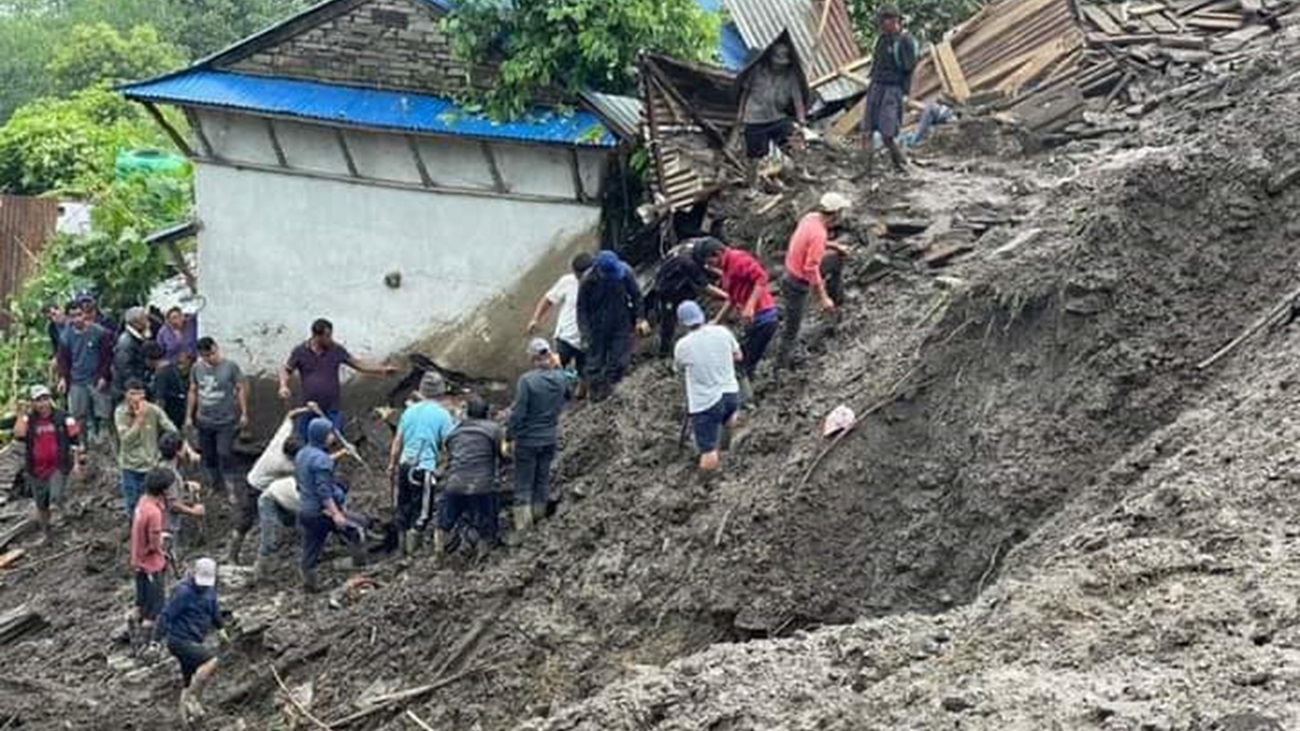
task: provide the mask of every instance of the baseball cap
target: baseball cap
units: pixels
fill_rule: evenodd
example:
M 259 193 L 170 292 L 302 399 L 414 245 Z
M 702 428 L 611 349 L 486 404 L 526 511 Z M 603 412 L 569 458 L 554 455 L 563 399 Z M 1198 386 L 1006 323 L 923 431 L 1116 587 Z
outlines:
M 217 564 L 212 558 L 204 557 L 199 559 L 195 562 L 194 571 L 194 581 L 197 586 L 204 587 L 211 587 L 216 584 L 217 576 Z
M 680 323 L 688 327 L 692 327 L 702 325 L 705 321 L 705 316 L 700 306 L 695 302 L 691 300 L 686 300 L 679 304 L 677 311 L 677 316 Z
M 527 353 L 531 356 L 535 357 L 550 354 L 552 349 L 546 339 L 540 338 L 534 338 L 529 343 L 527 347 Z
M 822 195 L 819 201 L 819 208 L 823 211 L 830 213 L 836 213 L 851 208 L 852 204 L 850 200 L 844 195 L 836 192 L 829 192 Z
M 437 371 L 426 371 L 421 378 L 419 386 L 419 391 L 422 397 L 431 398 L 440 396 L 446 393 L 446 385 L 445 380 Z
M 30 390 L 30 400 L 38 400 L 42 398 L 48 398 L 52 396 L 50 389 L 43 385 L 33 385 Z
M 891 4 L 885 4 L 878 9 L 876 15 L 877 19 L 894 18 L 902 18 L 898 6 Z

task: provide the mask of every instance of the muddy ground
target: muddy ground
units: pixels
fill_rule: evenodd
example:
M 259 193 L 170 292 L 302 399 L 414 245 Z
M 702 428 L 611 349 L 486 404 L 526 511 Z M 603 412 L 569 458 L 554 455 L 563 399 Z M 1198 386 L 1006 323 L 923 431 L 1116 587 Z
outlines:
M 208 728 L 287 728 L 285 701 L 268 669 L 274 663 L 291 687 L 310 685 L 310 712 L 333 728 L 417 728 L 406 709 L 437 729 L 951 729 L 1258 729 L 1299 727 L 1294 495 L 1295 326 L 1267 333 L 1212 369 L 1195 366 L 1296 286 L 1299 187 L 1275 185 L 1296 162 L 1300 86 L 1294 28 L 1260 40 L 1245 60 L 1195 80 L 1171 80 L 1164 100 L 1134 134 L 1081 142 L 1030 156 L 977 153 L 950 127 L 910 177 L 861 182 L 851 152 L 817 152 L 805 164 L 816 184 L 790 177 L 783 193 L 735 191 L 719 203 L 730 239 L 776 261 L 797 213 L 826 188 L 849 193 L 861 208 L 850 228 L 862 244 L 848 271 L 848 301 L 837 324 L 818 319 L 806 329 L 807 359 L 778 385 L 767 370 L 760 376 L 758 401 L 717 485 L 702 486 L 677 442 L 682 388 L 660 362 L 645 359 L 609 402 L 579 407 L 566 417 L 556 482 L 565 499 L 553 521 L 482 563 L 382 560 L 365 572 L 376 586 L 347 596 L 302 596 L 293 581 L 294 548 L 286 549 L 271 585 L 250 590 L 229 570 L 222 598 L 236 620 L 236 641 L 209 696 Z M 1 581 L 0 610 L 27 602 L 52 625 L 0 650 L 0 728 L 174 728 L 177 674 L 171 660 L 142 664 L 110 641 L 131 597 L 112 485 L 103 478 L 80 488 L 58 542 L 30 551 Z M 819 421 L 841 402 L 865 416 L 857 431 L 828 450 Z M 443 679 L 447 685 L 344 724 L 369 699 Z M 961 240 L 974 250 L 937 269 L 919 260 L 921 249 Z M 361 506 L 383 509 L 381 482 L 353 466 Z M 381 437 L 384 431 L 359 409 L 354 433 Z M 225 531 L 223 508 L 206 526 L 213 545 Z

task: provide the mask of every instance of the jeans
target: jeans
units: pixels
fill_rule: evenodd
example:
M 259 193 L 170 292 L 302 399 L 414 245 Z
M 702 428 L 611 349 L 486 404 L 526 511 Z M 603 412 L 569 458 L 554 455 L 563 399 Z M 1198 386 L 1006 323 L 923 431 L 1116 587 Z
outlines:
M 714 405 L 703 411 L 691 414 L 691 419 L 696 445 L 701 454 L 709 453 L 718 449 L 721 439 L 723 429 L 735 414 L 739 407 L 739 395 L 735 393 L 726 393 Z
M 395 522 L 398 530 L 424 530 L 434 511 L 436 478 L 432 472 L 404 464 L 399 466 L 396 475 L 396 507 Z
M 111 402 L 107 389 L 98 389 L 92 384 L 77 384 L 73 383 L 68 385 L 68 400 L 69 414 L 87 429 L 88 435 L 97 439 L 103 431 L 112 431 L 107 425 L 112 417 Z
M 620 325 L 608 331 L 593 331 L 587 354 L 588 382 L 594 386 L 613 385 L 621 381 L 630 361 L 632 341 L 632 332 L 630 327 L 624 327 Z
M 122 469 L 120 473 L 120 485 L 123 497 L 123 504 L 124 510 L 129 520 L 133 520 L 135 510 L 139 500 L 146 472 Z
M 743 355 L 741 366 L 741 371 L 746 378 L 753 380 L 758 366 L 779 326 L 779 319 L 776 310 L 763 313 L 758 313 L 754 321 L 745 330 L 741 344 Z
M 659 325 L 659 340 L 658 353 L 660 357 L 667 357 L 672 355 L 678 322 L 677 308 L 681 303 L 691 297 L 678 295 L 670 298 L 660 296 L 658 309 Z
M 294 515 L 282 507 L 268 495 L 261 495 L 257 501 L 257 512 L 259 531 L 259 540 L 258 555 L 263 558 L 270 557 L 278 546 L 278 531 L 280 527 L 290 528 L 295 523 Z
M 298 520 L 302 533 L 302 546 L 301 567 L 305 572 L 314 570 L 318 565 L 326 542 L 335 529 L 334 522 L 327 516 L 322 514 L 312 516 L 300 515 Z
M 550 493 L 549 486 L 551 465 L 556 453 L 556 444 L 541 446 L 515 445 L 515 466 L 514 470 L 515 488 L 514 497 L 515 505 L 545 505 L 549 503 Z
M 226 470 L 232 460 L 234 439 L 238 427 L 234 424 L 224 425 L 207 425 L 199 424 L 197 429 L 203 471 L 210 487 L 224 491 L 229 489 L 226 479 Z
M 471 495 L 447 493 L 443 497 L 439 507 L 438 526 L 439 530 L 450 533 L 463 516 L 477 531 L 482 539 L 490 545 L 496 545 L 499 534 L 498 503 L 497 495 L 493 493 Z
M 308 444 L 308 426 L 311 420 L 318 417 L 313 412 L 307 412 L 296 417 L 295 432 L 303 444 Z M 336 431 L 342 432 L 343 424 L 342 415 L 339 410 L 330 410 L 325 412 L 325 417 L 331 421 Z

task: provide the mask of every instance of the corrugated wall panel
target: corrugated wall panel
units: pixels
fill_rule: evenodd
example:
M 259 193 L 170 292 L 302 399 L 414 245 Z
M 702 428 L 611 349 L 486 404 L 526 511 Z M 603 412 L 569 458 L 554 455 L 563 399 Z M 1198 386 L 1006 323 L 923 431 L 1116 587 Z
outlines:
M 48 239 L 55 233 L 58 216 L 58 204 L 57 200 L 20 196 L 0 195 L 0 300 L 6 303 L 0 314 L 0 329 L 7 329 L 10 323 L 8 301 L 18 290 L 32 269 L 34 262 Z

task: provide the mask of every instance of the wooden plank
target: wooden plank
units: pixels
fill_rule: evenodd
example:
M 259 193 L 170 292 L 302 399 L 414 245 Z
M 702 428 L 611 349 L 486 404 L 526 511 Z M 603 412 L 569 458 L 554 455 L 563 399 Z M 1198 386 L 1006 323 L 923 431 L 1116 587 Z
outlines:
M 25 549 L 13 549 L 0 556 L 0 569 L 4 569 L 9 567 L 25 555 Z
M 195 155 L 194 151 L 183 137 L 156 107 L 152 102 L 143 102 L 143 105 L 149 114 L 164 131 L 178 149 L 188 157 L 193 158 Z
M 405 138 L 423 186 L 431 188 L 436 186 L 429 172 L 426 164 L 421 153 L 417 139 L 412 135 L 407 134 Z
M 1153 14 L 1158 14 L 1168 9 L 1167 6 L 1161 2 L 1150 2 L 1131 5 L 1128 10 L 1129 15 L 1135 17 L 1142 17 Z
M 955 101 L 962 105 L 970 96 L 971 92 L 964 73 L 950 43 L 943 41 L 933 46 L 936 59 L 936 67 L 940 69 L 942 78 L 946 79 L 946 87 Z
M 219 157 L 216 153 L 196 113 L 189 107 L 184 107 L 184 113 L 191 128 L 194 132 L 199 140 L 203 154 L 209 157 Z
M 345 134 L 342 129 L 335 128 L 335 133 L 336 139 L 348 171 L 352 177 L 360 177 L 358 169 L 346 140 Z
M 1231 20 L 1227 19 L 1209 18 L 1197 16 L 1185 18 L 1184 22 L 1188 27 L 1210 30 L 1226 30 L 1224 31 L 1236 30 L 1242 27 L 1244 23 L 1243 19 L 1239 17 Z
M 581 202 L 587 202 L 589 198 L 584 188 L 581 174 L 580 165 L 577 148 L 570 150 L 570 165 L 572 178 L 575 191 L 575 199 Z
M 485 142 L 481 146 L 482 153 L 488 166 L 490 174 L 493 180 L 495 189 L 499 192 L 507 192 L 509 188 L 500 169 L 491 146 Z
M 1183 30 L 1181 26 L 1173 22 L 1162 14 L 1158 13 L 1143 16 L 1143 21 L 1153 32 L 1160 33 L 1179 33 Z
M 1107 13 L 1102 8 L 1091 5 L 1083 5 L 1080 9 L 1085 19 L 1091 23 L 1099 30 L 1107 35 L 1116 36 L 1121 36 L 1125 34 L 1124 29 Z
M 997 89 L 1004 91 L 1009 95 L 1014 95 L 1029 82 L 1035 79 L 1049 66 L 1061 58 L 1070 54 L 1083 45 L 1082 33 L 1072 32 L 1055 41 L 1044 46 L 1026 63 L 997 85 Z
M 939 267 L 948 263 L 953 259 L 963 254 L 968 253 L 974 250 L 974 246 L 968 240 L 933 246 L 927 249 L 921 258 L 929 267 Z
M 264 119 L 265 124 L 268 135 L 270 141 L 277 159 L 278 164 L 282 167 L 289 167 L 286 154 L 285 154 L 274 125 L 274 120 L 268 117 Z

